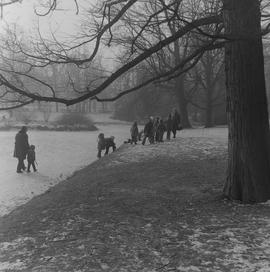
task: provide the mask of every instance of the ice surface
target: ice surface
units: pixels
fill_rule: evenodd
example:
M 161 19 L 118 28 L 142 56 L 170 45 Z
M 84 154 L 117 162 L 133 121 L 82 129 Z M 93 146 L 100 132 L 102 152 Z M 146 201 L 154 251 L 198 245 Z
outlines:
M 91 163 L 97 159 L 97 136 L 100 132 L 104 132 L 105 136 L 115 136 L 115 141 L 117 146 L 121 145 L 129 136 L 129 126 L 125 125 L 108 125 L 104 126 L 99 126 L 99 131 L 91 132 L 64 132 L 42 131 L 28 131 L 29 143 L 36 145 L 36 156 L 38 172 L 25 173 L 19 174 L 16 173 L 17 159 L 13 157 L 14 145 L 14 141 L 17 131 L 0 132 L 0 216 L 8 213 L 17 206 L 26 202 L 34 196 L 43 193 L 50 187 L 69 176 L 75 171 Z

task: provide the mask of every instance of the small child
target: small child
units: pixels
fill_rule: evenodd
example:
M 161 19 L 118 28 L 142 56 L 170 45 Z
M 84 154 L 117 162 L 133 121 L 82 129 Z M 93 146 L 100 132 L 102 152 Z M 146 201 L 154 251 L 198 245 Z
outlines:
M 31 164 L 35 173 L 37 170 L 35 166 L 35 147 L 34 145 L 30 145 L 27 155 L 28 166 L 27 171 L 27 172 L 31 172 L 30 170 Z
M 102 150 L 106 150 L 105 153 L 105 155 L 107 155 L 109 151 L 109 149 L 111 146 L 114 152 L 116 148 L 115 142 L 114 144 L 114 136 L 108 137 L 110 138 L 105 138 L 104 134 L 102 133 L 101 132 L 98 136 L 98 152 L 97 157 L 100 158 L 101 158 L 101 152 Z

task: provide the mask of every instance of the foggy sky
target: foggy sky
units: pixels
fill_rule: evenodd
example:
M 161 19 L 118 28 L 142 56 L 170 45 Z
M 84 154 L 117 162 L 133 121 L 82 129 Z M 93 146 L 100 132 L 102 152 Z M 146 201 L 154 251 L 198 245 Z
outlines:
M 43 17 L 35 15 L 35 7 L 39 12 L 43 12 L 46 10 L 39 7 L 39 2 L 45 2 L 46 0 L 41 1 L 39 0 L 23 0 L 22 3 L 18 3 L 8 6 L 4 8 L 4 17 L 0 24 L 0 28 L 2 31 L 4 27 L 13 23 L 17 23 L 24 31 L 28 32 L 32 32 L 36 28 L 38 23 L 39 23 L 41 29 L 43 34 L 50 33 L 51 30 L 56 32 L 59 36 L 63 36 L 67 34 L 71 34 L 76 33 L 80 25 L 80 20 L 84 13 L 83 9 L 91 4 L 95 4 L 98 0 L 79 0 L 78 3 L 81 7 L 79 15 L 76 15 L 76 7 L 73 0 L 69 0 L 59 1 L 59 10 L 55 11 L 49 15 Z
M 85 17 L 85 9 L 90 7 L 90 5 L 95 5 L 99 0 L 79 0 L 77 1 L 80 7 L 79 14 L 76 16 L 76 5 L 74 4 L 74 0 L 59 0 L 58 10 L 55 11 L 46 16 L 37 16 L 35 13 L 35 7 L 39 13 L 47 10 L 40 8 L 39 3 L 44 3 L 48 0 L 23 0 L 22 3 L 18 3 L 5 7 L 3 13 L 4 17 L 0 22 L 0 33 L 3 33 L 5 28 L 15 23 L 19 26 L 19 29 L 23 29 L 23 32 L 27 35 L 33 33 L 37 33 L 37 26 L 40 26 L 41 33 L 44 38 L 51 38 L 50 32 L 53 32 L 59 41 L 63 41 L 67 38 L 74 36 L 80 31 L 81 23 L 81 19 Z M 113 49 L 109 49 L 102 47 L 102 61 L 103 63 L 112 67 Z

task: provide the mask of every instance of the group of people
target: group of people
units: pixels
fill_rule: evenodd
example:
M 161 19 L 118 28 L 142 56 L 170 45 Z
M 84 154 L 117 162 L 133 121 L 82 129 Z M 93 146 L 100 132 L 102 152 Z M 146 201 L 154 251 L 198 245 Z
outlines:
M 154 118 L 150 117 L 148 121 L 145 125 L 143 131 L 139 132 L 138 125 L 136 121 L 133 124 L 130 130 L 131 136 L 130 143 L 133 144 L 137 144 L 138 141 L 142 140 L 142 141 L 143 146 L 145 144 L 147 139 L 148 139 L 150 144 L 153 144 L 155 142 L 163 142 L 164 133 L 166 132 L 166 137 L 169 141 L 171 137 L 171 133 L 175 139 L 177 131 L 178 130 L 182 129 L 181 124 L 181 120 L 180 115 L 176 109 L 171 113 L 170 113 L 166 121 L 163 121 L 163 119 L 159 117 Z M 143 135 L 143 139 L 142 139 L 142 135 Z
M 166 132 L 166 137 L 169 141 L 172 133 L 174 139 L 176 136 L 177 130 L 181 130 L 181 120 L 180 115 L 175 108 L 174 113 L 170 113 L 166 121 L 159 117 L 150 117 L 148 121 L 145 125 L 143 131 L 139 131 L 137 122 L 135 121 L 132 126 L 130 130 L 131 134 L 131 139 L 128 141 L 132 144 L 137 144 L 137 142 L 142 140 L 142 144 L 145 145 L 147 138 L 150 144 L 157 142 L 163 142 L 164 133 Z M 27 131 L 27 127 L 23 126 L 20 131 L 16 134 L 15 141 L 14 157 L 18 159 L 17 169 L 17 173 L 21 173 L 26 170 L 26 167 L 24 161 L 26 158 L 28 163 L 27 168 L 27 172 L 30 172 L 31 165 L 35 172 L 37 171 L 36 166 L 36 162 L 35 145 L 29 145 Z M 100 133 L 98 137 L 98 152 L 97 157 L 101 159 L 101 154 L 102 150 L 105 150 L 105 154 L 108 154 L 110 146 L 115 152 L 116 146 L 114 142 L 114 137 L 105 138 L 104 134 Z
M 22 172 L 26 170 L 26 167 L 24 161 L 26 158 L 28 163 L 27 168 L 27 172 L 30 172 L 31 165 L 35 172 L 37 171 L 35 163 L 36 163 L 35 146 L 33 145 L 29 145 L 27 131 L 27 127 L 23 126 L 20 131 L 16 134 L 15 139 L 15 144 L 14 155 L 18 160 L 17 169 L 17 173 L 24 173 Z

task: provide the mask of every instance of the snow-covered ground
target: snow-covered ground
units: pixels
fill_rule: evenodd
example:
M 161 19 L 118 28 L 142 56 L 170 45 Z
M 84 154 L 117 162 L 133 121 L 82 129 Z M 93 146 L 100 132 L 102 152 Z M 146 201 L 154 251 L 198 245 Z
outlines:
M 0 132 L 0 191 L 0 216 L 8 213 L 18 206 L 25 203 L 34 196 L 43 193 L 50 187 L 69 176 L 75 171 L 91 163 L 96 160 L 97 150 L 97 136 L 100 132 L 104 132 L 106 136 L 115 136 L 115 141 L 118 147 L 129 137 L 129 132 L 130 126 L 123 124 L 112 124 L 108 125 L 99 125 L 99 131 L 93 132 L 63 132 L 41 131 L 28 131 L 30 145 L 34 144 L 36 148 L 37 164 L 38 172 L 18 174 L 16 172 L 17 159 L 13 158 L 14 138 L 17 131 Z M 227 128 L 216 128 L 214 129 L 198 129 L 184 130 L 179 133 L 179 137 L 196 137 L 223 138 L 227 137 Z
M 106 136 L 115 136 L 115 141 L 117 146 L 121 145 L 129 136 L 129 126 L 125 125 L 108 125 L 104 126 L 99 126 L 99 131 L 91 132 L 63 132 L 41 131 L 28 131 L 29 143 L 36 145 L 36 154 L 38 166 L 38 172 L 25 173 L 21 174 L 16 174 L 17 159 L 13 158 L 14 142 L 15 135 L 17 131 L 0 132 L 0 199 L 0 216 L 6 214 L 16 207 L 26 202 L 34 196 L 43 193 L 50 187 L 69 176 L 75 171 L 91 163 L 96 160 L 97 150 L 97 136 L 100 132 L 104 132 Z

